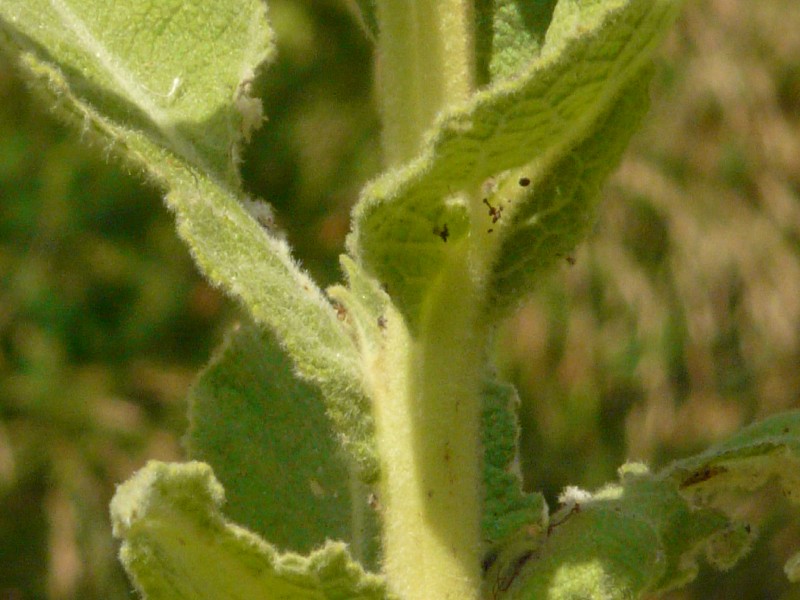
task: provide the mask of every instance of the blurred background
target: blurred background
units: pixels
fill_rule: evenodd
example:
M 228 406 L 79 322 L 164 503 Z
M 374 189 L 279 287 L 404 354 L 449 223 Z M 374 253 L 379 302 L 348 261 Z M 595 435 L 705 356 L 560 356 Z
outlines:
M 500 373 L 517 385 L 522 398 L 522 456 L 528 488 L 544 490 L 551 505 L 564 485 L 599 486 L 627 459 L 645 460 L 655 468 L 702 448 L 752 420 L 800 405 L 800 4 L 795 0 L 691 0 L 663 49 L 649 117 L 607 188 L 593 236 L 575 252 L 576 265 L 566 263 L 544 280 L 537 295 L 499 331 L 496 341 Z M 135 597 L 117 563 L 106 510 L 115 487 L 148 459 L 180 460 L 187 388 L 237 314 L 237 308 L 198 276 L 156 191 L 141 184 L 60 125 L 27 92 L 6 56 L 0 56 L 0 599 L 5 600 L 125 599 Z M 333 0 L 270 0 L 272 22 L 278 33 L 279 58 L 259 84 L 269 119 L 250 147 L 243 170 L 248 191 L 272 202 L 302 264 L 324 285 L 340 279 L 337 262 L 358 190 L 379 168 L 378 121 L 370 97 L 371 47 L 341 2 Z M 751 556 L 728 575 L 704 569 L 694 586 L 670 595 L 670 600 L 729 599 L 800 599 L 800 589 L 787 584 L 781 565 L 800 544 L 800 521 L 773 489 L 743 501 L 737 510 L 758 523 L 762 534 Z

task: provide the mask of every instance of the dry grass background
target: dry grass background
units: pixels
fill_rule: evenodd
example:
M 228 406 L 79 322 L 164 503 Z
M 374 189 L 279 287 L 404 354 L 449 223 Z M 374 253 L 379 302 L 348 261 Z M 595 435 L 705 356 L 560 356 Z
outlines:
M 688 0 L 685 12 L 662 53 L 651 113 L 607 189 L 593 237 L 576 251 L 576 262 L 543 279 L 540 292 L 497 334 L 498 369 L 518 385 L 523 401 L 523 459 L 528 485 L 553 499 L 564 485 L 600 486 L 626 458 L 645 460 L 655 467 L 701 448 L 751 420 L 800 405 L 800 3 L 795 0 Z M 184 422 L 182 399 L 194 373 L 211 352 L 233 310 L 195 274 L 156 195 L 95 156 L 31 102 L 6 61 L 0 64 L 0 455 L 0 597 L 10 600 L 133 597 L 115 562 L 106 509 L 113 487 L 149 458 L 177 459 Z M 337 1 L 272 1 L 272 14 L 280 36 L 280 60 L 261 84 L 270 121 L 253 144 L 244 171 L 249 188 L 274 203 L 303 263 L 324 283 L 337 278 L 336 261 L 357 189 L 376 169 L 375 116 L 369 101 L 370 52 Z M 696 585 L 671 595 L 671 600 L 800 598 L 780 572 L 783 562 L 800 541 L 800 522 L 776 494 L 767 492 L 741 504 L 742 514 L 759 521 L 763 534 L 750 557 L 730 574 L 720 575 L 704 569 Z

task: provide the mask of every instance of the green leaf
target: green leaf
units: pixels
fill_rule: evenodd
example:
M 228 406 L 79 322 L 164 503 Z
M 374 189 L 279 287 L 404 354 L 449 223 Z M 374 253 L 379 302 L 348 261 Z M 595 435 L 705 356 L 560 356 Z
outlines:
M 348 242 L 351 252 L 361 258 L 371 272 L 386 286 L 415 331 L 429 291 L 455 253 L 466 252 L 465 241 L 474 246 L 485 260 L 490 259 L 496 242 L 491 240 L 492 218 L 481 209 L 482 186 L 490 176 L 531 163 L 527 174 L 535 184 L 544 172 L 597 131 L 597 124 L 647 66 L 652 52 L 679 11 L 679 0 L 617 0 L 601 2 L 559 2 L 541 53 L 518 78 L 499 82 L 474 96 L 466 105 L 454 107 L 442 116 L 418 160 L 379 178 L 366 188 L 354 212 L 355 229 Z M 513 214 L 514 206 L 507 206 L 505 214 Z
M 620 469 L 620 483 L 608 485 L 594 494 L 573 489 L 562 494 L 563 507 L 551 517 L 544 538 L 513 538 L 500 548 L 487 573 L 485 585 L 501 598 L 560 600 L 570 598 L 626 599 L 673 589 L 691 581 L 697 574 L 697 557 L 703 552 L 710 564 L 722 570 L 732 567 L 749 551 L 755 534 L 749 525 L 733 521 L 722 512 L 721 507 L 730 508 L 730 493 L 756 490 L 772 479 L 778 479 L 785 495 L 797 504 L 800 499 L 800 411 L 776 415 L 748 427 L 695 457 L 675 462 L 657 475 L 651 475 L 643 464 L 627 464 Z M 798 579 L 798 553 L 786 562 L 785 571 L 792 582 Z
M 619 99 L 608 114 L 597 121 L 590 136 L 540 176 L 540 181 L 522 189 L 517 179 L 508 182 L 519 189 L 513 212 L 495 230 L 499 246 L 488 286 L 488 309 L 497 316 L 517 307 L 533 289 L 545 270 L 566 257 L 587 234 L 593 222 L 595 206 L 603 183 L 616 166 L 630 139 L 649 106 L 648 90 L 652 69 L 644 69 L 642 74 L 621 91 Z M 496 193 L 491 202 L 502 203 Z
M 621 470 L 621 483 L 609 485 L 594 494 L 571 489 L 561 497 L 566 506 L 552 516 L 545 538 L 536 546 L 513 550 L 510 554 L 501 553 L 487 574 L 486 586 L 501 598 L 533 600 L 565 600 L 579 598 L 602 598 L 606 600 L 636 599 L 643 594 L 682 585 L 697 575 L 697 555 L 722 532 L 730 530 L 731 524 L 722 513 L 709 509 L 693 509 L 671 483 L 650 475 L 642 465 L 629 465 Z
M 476 37 L 476 51 L 483 79 L 487 81 L 496 81 L 504 77 L 511 77 L 517 74 L 539 55 L 558 0 L 538 0 L 531 2 L 521 2 L 517 0 L 495 0 L 490 2 L 482 0 L 476 3 L 478 29 Z
M 190 458 L 210 464 L 226 491 L 225 515 L 281 548 L 305 554 L 329 539 L 347 541 L 353 554 L 365 564 L 374 564 L 376 558 L 377 522 L 368 502 L 369 492 L 357 477 L 352 464 L 335 437 L 318 387 L 297 378 L 292 369 L 292 362 L 270 333 L 246 321 L 230 333 L 223 347 L 201 374 L 190 392 L 190 426 L 185 441 Z
M 250 84 L 259 65 L 273 54 L 271 37 L 262 0 L 202 2 L 166 1 L 147 6 L 139 2 L 33 1 L 11 0 L 0 4 L 0 23 L 8 44 L 19 56 L 19 62 L 35 86 L 58 104 L 58 114 L 74 122 L 84 134 L 167 189 L 166 202 L 176 215 L 178 230 L 205 276 L 245 303 L 255 320 L 270 327 L 293 357 L 299 374 L 318 384 L 325 394 L 331 416 L 366 479 L 375 479 L 378 467 L 371 446 L 371 425 L 357 350 L 324 295 L 291 258 L 287 244 L 272 232 L 269 207 L 250 201 L 241 190 L 236 165 L 240 141 L 262 122 L 260 101 L 250 96 Z
M 800 410 L 776 415 L 746 427 L 729 438 L 694 457 L 676 462 L 666 469 L 663 476 L 675 483 L 680 491 L 694 503 L 703 506 L 714 505 L 719 497 L 734 492 L 743 492 L 756 490 L 771 480 L 777 480 L 785 496 L 795 504 L 800 504 Z M 784 568 L 791 581 L 799 581 L 798 554 L 788 560 Z M 717 553 L 725 560 L 724 547 Z
M 260 102 L 249 97 L 247 86 L 259 64 L 273 54 L 271 33 L 267 25 L 265 4 L 256 0 L 238 0 L 234 2 L 186 2 L 171 0 L 156 3 L 59 0 L 6 0 L 0 7 L 0 20 L 11 45 L 21 53 L 21 62 L 65 104 L 62 111 L 75 111 L 82 127 L 99 129 L 107 138 L 104 143 L 124 145 L 131 137 L 141 137 L 228 186 L 239 183 L 234 160 L 239 138 L 260 124 Z M 135 156 L 130 153 L 128 159 L 152 164 L 152 156 Z
M 332 306 L 319 290 L 292 262 L 285 244 L 267 234 L 231 197 L 223 195 L 212 196 L 213 188 L 204 196 L 175 199 L 179 231 L 192 248 L 195 259 L 212 281 L 222 282 L 227 289 L 244 300 L 255 320 L 270 327 L 292 358 L 299 375 L 317 385 L 325 396 L 328 413 L 340 437 L 358 465 L 363 479 L 370 482 L 377 477 L 377 460 L 374 453 L 372 436 L 373 426 L 357 347 Z M 213 200 L 204 203 L 200 198 Z
M 114 536 L 123 541 L 119 556 L 143 597 L 149 600 L 218 600 L 223 598 L 262 599 L 270 598 L 315 599 L 383 599 L 388 597 L 382 578 L 366 573 L 349 556 L 345 544 L 330 542 L 307 556 L 280 553 L 256 535 L 225 520 L 220 511 L 224 493 L 209 467 L 203 463 L 169 464 L 151 462 L 118 488 L 111 505 Z
M 483 398 L 484 490 L 483 521 L 482 525 L 484 542 L 488 550 L 488 559 L 492 559 L 493 547 L 507 543 L 509 539 L 522 531 L 525 536 L 537 537 L 543 534 L 547 523 L 547 507 L 543 496 L 538 493 L 528 494 L 523 492 L 517 457 L 519 430 L 516 415 L 520 400 L 513 386 L 496 382 L 488 382 L 484 385 Z
M 763 486 L 769 479 L 776 478 L 783 488 L 785 496 L 796 503 L 800 502 L 800 410 L 775 415 L 746 427 L 727 439 L 713 446 L 699 455 L 673 463 L 664 472 L 664 476 L 674 480 L 681 491 L 699 503 L 712 503 L 718 493 L 737 490 L 751 491 Z

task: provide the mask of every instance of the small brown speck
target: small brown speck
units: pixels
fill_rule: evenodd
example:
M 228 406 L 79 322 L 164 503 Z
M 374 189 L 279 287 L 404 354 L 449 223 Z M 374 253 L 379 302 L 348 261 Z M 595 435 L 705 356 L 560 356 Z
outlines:
M 492 223 L 496 223 L 500 219 L 502 215 L 502 206 L 498 205 L 497 207 L 492 206 L 489 202 L 487 198 L 483 198 L 482 202 L 488 207 L 489 211 L 489 215 L 492 219 Z
M 445 223 L 440 230 L 437 226 L 433 228 L 433 233 L 441 238 L 443 242 L 447 242 L 447 240 L 450 234 L 447 224 Z
M 529 186 L 531 182 L 530 178 L 526 177 L 521 177 L 518 182 L 521 187 L 525 187 Z
M 347 315 L 347 311 L 344 306 L 338 303 L 334 304 L 335 309 L 337 314 L 337 318 L 342 321 L 346 319 Z
M 707 466 L 692 473 L 685 478 L 683 482 L 680 482 L 679 489 L 684 489 L 688 487 L 702 483 L 718 475 L 727 473 L 727 468 L 722 466 Z

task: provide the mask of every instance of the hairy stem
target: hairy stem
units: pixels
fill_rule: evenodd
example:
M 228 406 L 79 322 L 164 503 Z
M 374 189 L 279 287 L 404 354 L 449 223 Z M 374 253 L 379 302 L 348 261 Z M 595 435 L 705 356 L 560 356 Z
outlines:
M 454 252 L 450 268 L 436 286 L 417 337 L 412 340 L 398 315 L 395 326 L 388 327 L 388 351 L 372 369 L 376 387 L 376 427 L 379 452 L 382 458 L 381 500 L 384 520 L 384 565 L 392 588 L 403 600 L 468 600 L 477 598 L 480 585 L 480 506 L 481 500 L 480 391 L 486 332 L 476 319 L 475 287 L 469 277 L 467 255 L 462 252 Z
M 419 149 L 424 134 L 443 107 L 449 104 L 465 100 L 474 88 L 473 14 L 472 0 L 378 0 L 377 11 L 380 30 L 378 42 L 377 64 L 378 97 L 383 119 L 383 144 L 386 164 L 391 166 L 411 159 Z
M 468 244 L 451 248 L 450 263 L 426 300 L 420 328 L 412 339 L 399 314 L 388 323 L 386 352 L 379 356 L 372 368 L 378 448 L 382 461 L 381 501 L 384 527 L 383 540 L 384 566 L 392 588 L 403 600 L 477 600 L 480 588 L 480 505 L 481 499 L 480 388 L 486 332 L 477 325 L 478 290 L 470 268 Z M 420 149 L 426 133 L 443 107 L 465 101 L 474 90 L 473 0 L 377 0 L 379 29 L 377 74 L 379 103 L 383 119 L 383 142 L 386 165 L 390 167 L 412 159 Z

